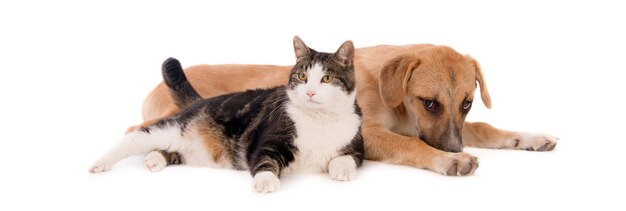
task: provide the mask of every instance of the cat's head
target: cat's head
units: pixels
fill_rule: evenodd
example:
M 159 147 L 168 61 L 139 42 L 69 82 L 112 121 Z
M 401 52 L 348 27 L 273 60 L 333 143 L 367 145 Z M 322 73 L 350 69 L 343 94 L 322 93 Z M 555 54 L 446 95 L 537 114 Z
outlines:
M 355 87 L 356 83 L 355 78 L 353 61 L 354 57 L 354 47 L 351 41 L 344 42 L 335 53 L 330 53 L 318 52 L 306 46 L 304 42 L 297 36 L 294 36 L 293 43 L 297 62 L 291 71 L 289 82 L 287 89 L 288 95 L 293 103 L 298 106 L 309 109 L 322 110 L 328 110 L 339 107 L 352 106 L 355 99 Z

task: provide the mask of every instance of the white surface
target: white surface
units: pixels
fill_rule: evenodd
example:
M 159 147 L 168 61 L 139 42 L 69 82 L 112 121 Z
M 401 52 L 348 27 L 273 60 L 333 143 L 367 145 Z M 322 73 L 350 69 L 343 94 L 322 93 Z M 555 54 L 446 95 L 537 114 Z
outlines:
M 0 6 L 0 83 L 3 151 L 0 155 L 2 166 L 0 176 L 0 210 L 66 209 L 97 210 L 206 210 L 251 208 L 260 210 L 313 209 L 321 210 L 356 209 L 456 210 L 466 208 L 473 210 L 559 210 L 569 208 L 601 210 L 623 210 L 624 170 L 624 86 L 625 57 L 624 6 L 598 1 L 591 3 L 538 1 L 534 2 L 405 2 L 386 1 L 378 3 L 231 1 L 225 5 L 209 3 L 197 4 L 161 1 L 100 3 L 53 1 L 1 1 Z M 328 175 L 294 176 L 282 179 L 280 191 L 266 196 L 252 192 L 252 177 L 246 172 L 173 166 L 157 173 L 148 172 L 140 156 L 121 161 L 108 173 L 93 175 L 87 171 L 91 164 L 118 141 L 126 127 L 140 122 L 140 106 L 145 96 L 160 80 L 160 64 L 168 56 L 178 57 L 185 66 L 203 63 L 244 63 L 289 64 L 294 62 L 291 39 L 297 33 L 308 45 L 318 50 L 333 51 L 346 39 L 352 39 L 357 47 L 385 44 L 429 43 L 450 45 L 460 52 L 470 54 L 481 63 L 493 100 L 493 110 L 487 110 L 478 101 L 467 119 L 485 121 L 503 128 L 527 131 L 548 132 L 561 138 L 555 151 L 547 153 L 472 149 L 466 151 L 480 157 L 480 166 L 472 177 L 446 177 L 424 170 L 366 161 L 353 182 L 334 182 Z

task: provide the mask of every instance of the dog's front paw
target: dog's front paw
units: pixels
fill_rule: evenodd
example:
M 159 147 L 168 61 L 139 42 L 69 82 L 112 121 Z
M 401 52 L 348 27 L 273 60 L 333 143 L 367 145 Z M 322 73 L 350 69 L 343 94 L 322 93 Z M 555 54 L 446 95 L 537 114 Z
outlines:
M 512 147 L 514 149 L 533 151 L 551 151 L 555 149 L 557 142 L 559 138 L 551 135 L 545 134 L 521 133 L 511 141 Z
M 111 163 L 105 160 L 98 160 L 89 170 L 89 172 L 94 173 L 99 173 L 110 170 L 110 169 L 112 165 Z
M 452 176 L 461 176 L 472 175 L 478 167 L 478 159 L 472 155 L 465 153 L 462 152 L 458 153 L 446 153 L 434 158 L 433 162 L 434 166 L 434 170 L 445 175 Z
M 264 171 L 256 174 L 253 179 L 254 181 L 254 191 L 260 193 L 269 193 L 278 190 L 279 186 L 280 186 L 280 182 L 278 178 L 274 173 L 268 171 Z
M 145 165 L 150 171 L 155 172 L 160 171 L 166 167 L 167 166 L 167 162 L 165 158 L 160 152 L 156 151 L 152 151 L 145 157 L 144 162 Z
M 342 181 L 348 181 L 352 180 L 356 178 L 356 164 L 354 160 L 351 156 L 341 156 L 331 160 L 328 167 L 330 177 L 335 180 Z

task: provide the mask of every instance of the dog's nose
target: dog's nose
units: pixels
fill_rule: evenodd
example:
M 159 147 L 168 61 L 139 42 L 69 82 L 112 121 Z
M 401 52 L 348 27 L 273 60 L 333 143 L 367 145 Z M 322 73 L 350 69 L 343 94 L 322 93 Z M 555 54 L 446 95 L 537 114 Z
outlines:
M 463 147 L 462 143 L 452 143 L 454 144 L 450 144 L 444 145 L 442 150 L 447 152 L 451 152 L 455 153 L 462 152 L 463 148 Z
M 463 148 L 462 136 L 461 135 L 462 133 L 460 128 L 453 125 L 449 127 L 452 128 L 445 137 L 446 143 L 444 146 L 443 150 L 449 152 L 461 152 Z
M 310 97 L 312 97 L 316 94 L 315 91 L 310 90 L 305 93 Z

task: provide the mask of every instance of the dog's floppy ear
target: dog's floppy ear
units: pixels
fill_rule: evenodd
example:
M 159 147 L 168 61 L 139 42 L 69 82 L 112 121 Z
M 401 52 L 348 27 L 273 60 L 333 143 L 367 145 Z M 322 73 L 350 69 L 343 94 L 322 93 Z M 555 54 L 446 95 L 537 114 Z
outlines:
M 470 61 L 475 70 L 475 74 L 476 80 L 479 84 L 479 86 L 481 94 L 481 98 L 485 106 L 490 109 L 491 107 L 491 102 L 490 95 L 488 91 L 487 86 L 482 73 L 479 63 L 474 59 L 470 56 L 469 55 L 465 57 L 471 60 Z
M 420 60 L 414 56 L 404 55 L 391 60 L 384 65 L 380 73 L 379 82 L 379 89 L 384 105 L 389 108 L 395 108 L 400 104 L 406 95 L 407 89 L 407 84 L 414 69 L 420 64 Z

